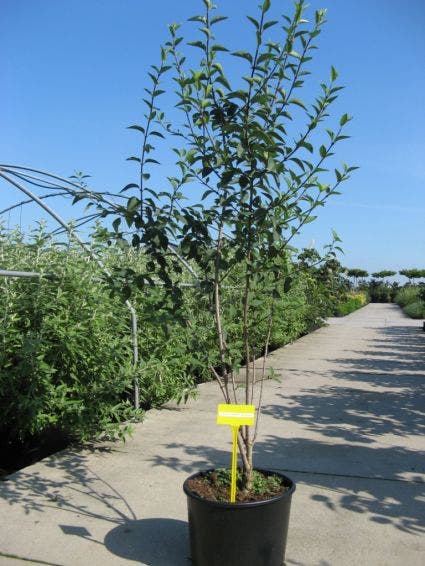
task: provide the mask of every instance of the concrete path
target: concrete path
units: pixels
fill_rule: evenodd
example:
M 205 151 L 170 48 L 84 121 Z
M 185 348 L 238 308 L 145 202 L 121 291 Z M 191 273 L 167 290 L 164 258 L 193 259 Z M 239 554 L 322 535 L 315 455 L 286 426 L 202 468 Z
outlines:
M 285 471 L 298 482 L 293 499 L 287 554 L 287 566 L 422 566 L 425 562 L 425 334 L 421 329 L 421 321 L 410 320 L 394 305 L 370 305 L 346 318 L 329 320 L 329 325 L 272 354 L 269 362 L 281 375 L 283 383 L 268 382 L 260 437 L 256 447 L 256 465 Z M 138 564 L 157 566 L 189 566 L 185 501 L 180 485 L 188 474 L 202 468 L 229 464 L 230 434 L 226 427 L 215 426 L 216 403 L 221 402 L 215 383 L 200 386 L 200 399 L 180 408 L 171 405 L 148 413 L 145 422 L 137 426 L 134 438 L 125 444 L 106 444 L 86 451 L 67 450 L 14 474 L 0 484 L 0 565 L 18 566 L 30 563 L 67 566 L 120 566 Z

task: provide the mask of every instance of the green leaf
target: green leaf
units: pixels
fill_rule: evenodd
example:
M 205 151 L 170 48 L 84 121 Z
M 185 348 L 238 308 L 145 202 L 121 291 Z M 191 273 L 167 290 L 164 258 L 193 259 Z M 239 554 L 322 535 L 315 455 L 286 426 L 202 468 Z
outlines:
M 304 103 L 304 102 L 297 98 L 292 98 L 287 102 L 290 104 L 294 104 L 298 106 L 299 106 L 305 110 L 307 110 L 306 106 Z
M 262 11 L 263 13 L 267 12 L 270 8 L 271 4 L 271 1 L 269 0 L 264 0 L 262 7 Z
M 333 240 L 336 242 L 342 242 L 341 238 L 339 236 L 335 230 L 333 229 L 332 228 L 332 232 Z
M 201 200 L 204 200 L 214 192 L 210 189 L 208 190 L 206 190 L 203 194 L 201 198 Z
M 214 24 L 227 19 L 229 18 L 226 16 L 216 16 L 212 18 L 210 22 L 211 25 L 215 25 Z
M 264 53 L 260 55 L 257 60 L 257 64 L 259 64 L 263 62 L 263 61 L 267 61 L 271 59 L 274 59 L 275 57 L 276 56 L 271 53 Z
M 298 146 L 306 148 L 310 153 L 313 153 L 313 145 L 308 142 L 304 141 L 300 141 L 299 143 L 298 141 Z
M 217 51 L 228 52 L 229 50 L 227 48 L 220 44 L 213 44 L 211 47 L 211 51 Z
M 132 188 L 136 188 L 139 189 L 139 185 L 138 185 L 134 183 L 129 183 L 131 184 L 128 184 L 120 191 L 121 193 L 126 191 Z
M 76 195 L 73 199 L 72 204 L 75 204 L 80 201 L 84 199 L 85 197 L 84 195 L 80 194 L 81 195 Z M 92 204 L 94 203 L 89 203 L 89 205 Z
M 209 28 L 205 27 L 202 27 L 198 29 L 205 35 L 206 35 L 207 38 L 211 38 L 212 37 L 212 33 Z
M 260 23 L 254 18 L 250 16 L 246 16 L 249 21 L 255 26 L 257 30 L 260 28 Z
M 138 208 L 140 204 L 140 200 L 136 197 L 134 197 L 134 196 L 130 198 L 127 203 L 127 210 L 130 212 L 132 212 Z
M 219 75 L 221 76 L 216 77 L 215 81 L 221 84 L 227 88 L 229 91 L 231 88 L 231 86 L 227 80 L 224 75 Z
M 199 21 L 197 22 L 206 23 L 205 17 L 200 15 L 196 15 L 196 16 L 191 17 L 186 21 L 194 22 Z
M 239 91 L 234 91 L 230 93 L 228 93 L 227 97 L 230 98 L 237 98 L 245 102 L 248 96 L 246 91 L 244 90 L 237 90 Z
M 249 181 L 248 177 L 245 175 L 241 175 L 238 182 L 241 188 L 245 188 L 248 185 Z
M 305 170 L 305 166 L 304 162 L 300 159 L 296 157 L 291 157 L 290 160 L 291 161 L 295 162 L 304 172 Z
M 139 131 L 144 134 L 145 134 L 145 128 L 141 127 L 143 126 L 135 125 L 131 125 L 133 126 L 128 126 L 127 129 L 131 129 Z
M 287 293 L 288 293 L 292 285 L 292 284 L 293 281 L 291 277 L 286 277 L 284 281 L 284 292 Z
M 331 67 L 331 78 L 332 82 L 336 80 L 338 76 L 338 74 L 336 70 L 332 65 Z
M 251 54 L 245 51 L 236 51 L 231 53 L 233 54 L 231 55 L 238 57 L 243 58 L 247 60 L 252 64 L 253 60 L 253 58 Z
M 348 114 L 344 113 L 340 120 L 340 126 L 344 126 L 347 122 L 351 120 L 351 118 Z
M 323 158 L 325 158 L 327 154 L 327 150 L 325 146 L 323 145 L 321 145 L 319 149 L 320 156 Z
M 188 42 L 187 45 L 200 48 L 201 49 L 204 51 L 206 51 L 206 44 L 200 41 L 194 41 L 192 42 Z
M 213 168 L 209 166 L 204 166 L 206 167 L 203 167 L 201 174 L 203 178 L 207 177 L 209 175 L 213 172 Z
M 270 171 L 275 172 L 276 170 L 276 164 L 275 160 L 271 157 L 269 157 L 268 160 L 267 165 L 267 169 Z
M 271 20 L 273 21 L 269 21 L 264 24 L 263 29 L 265 30 L 273 26 L 279 22 L 275 20 Z

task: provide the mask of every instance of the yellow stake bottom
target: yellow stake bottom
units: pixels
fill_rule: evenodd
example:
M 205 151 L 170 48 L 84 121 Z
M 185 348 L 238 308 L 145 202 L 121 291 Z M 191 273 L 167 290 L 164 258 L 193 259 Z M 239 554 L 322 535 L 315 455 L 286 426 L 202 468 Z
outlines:
M 232 454 L 231 480 L 230 501 L 233 504 L 236 500 L 236 490 L 237 468 L 237 441 L 238 435 L 239 425 L 233 425 L 232 428 L 232 440 L 233 438 Z
M 255 405 L 219 404 L 217 414 L 217 424 L 224 425 L 230 425 L 232 428 L 232 437 L 233 441 L 232 454 L 231 479 L 230 498 L 230 502 L 233 503 L 236 501 L 236 487 L 237 465 L 237 443 L 239 426 L 253 426 L 255 419 Z

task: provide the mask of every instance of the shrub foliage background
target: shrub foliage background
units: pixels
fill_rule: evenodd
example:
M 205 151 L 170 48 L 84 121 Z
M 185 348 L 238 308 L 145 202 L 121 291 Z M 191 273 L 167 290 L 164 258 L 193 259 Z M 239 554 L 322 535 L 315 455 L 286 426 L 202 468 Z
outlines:
M 97 267 L 75 246 L 55 245 L 40 228 L 26 238 L 19 230 L 11 233 L 0 232 L 0 260 L 3 269 L 33 271 L 55 276 L 36 279 L 0 278 L 1 347 L 0 352 L 0 432 L 3 445 L 22 442 L 49 429 L 59 430 L 76 439 L 86 439 L 98 434 L 125 435 L 130 427 L 119 424 L 141 416 L 132 408 L 131 397 L 133 378 L 129 315 L 122 301 L 122 291 L 112 295 Z M 171 399 L 181 400 L 193 391 L 196 383 L 210 378 L 209 366 L 219 363 L 215 358 L 213 316 L 208 310 L 204 290 L 188 288 L 184 291 L 184 300 L 179 316 L 169 314 L 166 291 L 160 287 L 137 292 L 132 297 L 139 319 L 140 366 L 137 371 L 143 408 L 159 405 Z M 276 307 L 276 323 L 271 341 L 273 347 L 281 346 L 321 325 L 324 318 L 333 312 L 343 288 L 330 263 L 314 269 L 305 260 L 297 263 L 289 262 L 292 270 L 291 285 L 284 289 Z M 101 239 L 94 237 L 91 244 L 109 267 L 118 270 L 144 261 L 142 252 L 108 247 Z M 228 332 L 232 334 L 236 357 L 243 363 L 242 318 L 235 296 L 238 282 L 234 276 L 223 299 L 235 307 L 229 310 Z M 258 315 L 253 325 L 253 332 L 258 344 L 262 344 L 267 328 L 268 289 L 266 279 L 258 291 Z
M 395 301 L 403 310 L 407 316 L 417 319 L 425 318 L 425 285 L 412 285 L 408 284 L 397 292 L 395 297 Z

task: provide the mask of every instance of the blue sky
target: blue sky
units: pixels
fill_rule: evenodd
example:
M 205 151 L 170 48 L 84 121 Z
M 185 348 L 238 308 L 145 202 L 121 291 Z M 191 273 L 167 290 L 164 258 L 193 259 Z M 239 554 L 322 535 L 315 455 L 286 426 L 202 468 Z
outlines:
M 76 168 L 90 174 L 92 187 L 117 191 L 137 178 L 137 167 L 125 158 L 138 153 L 140 138 L 126 126 L 141 122 L 144 109 L 142 100 L 148 66 L 158 61 L 159 45 L 168 38 L 167 23 L 181 22 L 202 11 L 201 0 L 159 0 L 152 2 L 141 0 L 1 0 L 0 7 L 3 24 L 0 39 L 2 82 L 0 93 L 0 162 L 45 169 L 67 178 Z M 335 106 L 336 118 L 346 111 L 354 117 L 348 129 L 351 139 L 342 143 L 337 151 L 337 159 L 361 167 L 343 187 L 343 193 L 322 209 L 318 221 L 307 226 L 298 244 L 321 246 L 329 242 L 332 228 L 342 237 L 345 254 L 340 260 L 348 267 L 361 267 L 371 271 L 425 266 L 425 72 L 425 2 L 419 0 L 312 0 L 306 18 L 312 17 L 316 8 L 328 8 L 327 23 L 318 41 L 319 49 L 312 64 L 312 76 L 306 88 L 306 99 L 317 94 L 316 85 L 329 77 L 330 65 L 334 65 L 345 88 Z M 221 27 L 220 41 L 235 50 L 249 47 L 252 37 L 251 27 L 244 16 L 255 13 L 258 2 L 249 0 L 221 0 L 218 11 L 230 17 Z M 20 222 L 25 226 L 43 215 L 32 207 L 10 216 L 9 224 Z M 16 192 L 0 182 L 2 206 L 21 198 Z M 274 13 L 292 13 L 292 1 L 272 1 Z M 55 208 L 68 219 L 77 214 L 68 202 L 55 202 Z

